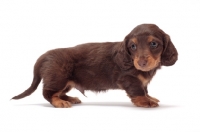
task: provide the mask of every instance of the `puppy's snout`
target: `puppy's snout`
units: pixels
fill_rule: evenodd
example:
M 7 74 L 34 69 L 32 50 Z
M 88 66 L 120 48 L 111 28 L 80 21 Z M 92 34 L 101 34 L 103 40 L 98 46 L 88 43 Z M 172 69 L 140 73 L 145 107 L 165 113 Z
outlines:
M 141 67 L 145 67 L 147 64 L 147 60 L 141 59 L 138 61 L 138 65 Z

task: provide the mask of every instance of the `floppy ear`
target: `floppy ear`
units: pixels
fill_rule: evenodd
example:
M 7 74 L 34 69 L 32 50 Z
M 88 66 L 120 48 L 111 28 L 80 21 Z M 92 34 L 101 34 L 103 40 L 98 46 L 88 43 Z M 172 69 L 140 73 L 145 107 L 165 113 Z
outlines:
M 127 44 L 127 39 L 125 38 L 123 42 L 119 43 L 116 50 L 116 54 L 114 59 L 118 66 L 123 70 L 127 70 L 133 66 L 133 64 L 130 54 L 128 53 Z
M 170 35 L 165 34 L 164 39 L 164 47 L 161 57 L 161 64 L 165 66 L 170 66 L 174 64 L 175 64 L 176 60 L 177 62 L 178 57 L 178 53 L 175 47 L 171 41 L 170 37 L 168 36 Z

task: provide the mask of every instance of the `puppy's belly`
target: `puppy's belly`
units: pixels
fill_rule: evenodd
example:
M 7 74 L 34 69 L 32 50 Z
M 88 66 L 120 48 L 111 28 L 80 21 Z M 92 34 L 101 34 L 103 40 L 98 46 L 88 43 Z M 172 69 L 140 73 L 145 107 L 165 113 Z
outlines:
M 104 78 L 103 80 L 98 78 L 91 78 L 87 76 L 87 78 L 85 75 L 85 78 L 78 81 L 76 79 L 75 83 L 76 81 L 75 86 L 75 88 L 81 92 L 83 95 L 84 93 L 85 90 L 97 91 L 95 92 L 105 91 L 111 89 L 118 89 L 118 86 L 110 80 L 109 81 L 106 77 L 104 81 Z
M 104 91 L 110 89 L 116 89 L 119 87 L 116 85 L 116 81 L 118 77 L 117 75 L 113 74 L 113 71 L 114 67 L 109 67 L 109 64 L 108 67 L 103 67 L 102 65 L 101 69 L 99 65 L 99 67 L 91 67 L 83 66 L 81 65 L 80 67 L 76 67 L 74 71 L 73 78 L 75 80 L 73 80 L 76 84 L 76 88 L 83 91 L 85 90 L 100 91 Z
M 91 90 L 96 91 L 94 90 L 98 91 L 112 89 L 118 88 L 117 86 L 111 83 L 107 82 L 97 81 L 93 79 L 90 80 L 89 80 L 82 82 L 77 82 L 75 87 L 81 89 L 87 90 Z

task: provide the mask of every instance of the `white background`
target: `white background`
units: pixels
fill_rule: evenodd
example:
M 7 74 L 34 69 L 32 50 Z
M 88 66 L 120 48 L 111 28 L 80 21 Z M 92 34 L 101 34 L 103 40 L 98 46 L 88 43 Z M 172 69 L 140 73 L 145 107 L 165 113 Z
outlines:
M 200 4 L 199 0 L 161 0 L 136 1 L 120 0 L 103 0 L 99 1 L 89 0 L 62 0 L 58 1 L 46 0 L 19 0 L 15 1 L 9 0 L 0 0 L 0 7 L 0 88 L 0 132 L 10 132 L 63 131 L 82 131 L 86 132 L 91 131 L 122 131 L 126 132 L 130 131 L 177 132 L 191 132 L 200 131 L 200 97 L 199 82 L 200 66 L 199 60 L 200 54 Z M 52 107 L 42 96 L 42 84 L 40 84 L 37 90 L 30 96 L 17 101 L 9 99 L 22 92 L 30 86 L 32 79 L 33 66 L 37 58 L 45 52 L 51 49 L 65 47 L 71 47 L 81 43 L 94 42 L 117 41 L 122 41 L 127 34 L 136 26 L 143 23 L 152 23 L 156 24 L 167 33 L 171 36 L 172 41 L 176 47 L 179 53 L 179 59 L 175 65 L 171 67 L 164 67 L 158 71 L 149 86 L 149 94 L 161 100 L 160 107 L 148 109 L 135 107 L 126 95 L 124 91 L 116 90 L 98 94 L 90 92 L 86 92 L 86 97 L 76 90 L 71 90 L 70 95 L 79 97 L 83 103 L 79 105 L 73 105 L 73 107 L 68 109 L 57 109 Z

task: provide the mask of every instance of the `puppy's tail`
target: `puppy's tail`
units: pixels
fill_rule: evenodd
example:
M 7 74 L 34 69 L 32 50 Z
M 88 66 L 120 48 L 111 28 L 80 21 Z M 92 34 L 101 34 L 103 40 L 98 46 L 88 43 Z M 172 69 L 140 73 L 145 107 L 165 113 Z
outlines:
M 41 59 L 44 57 L 40 57 L 36 63 L 34 67 L 34 75 L 32 83 L 30 87 L 22 93 L 18 95 L 13 97 L 12 99 L 20 99 L 30 95 L 36 90 L 38 86 L 41 81 L 40 70 L 41 67 L 43 62 L 44 62 L 44 59 Z

